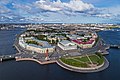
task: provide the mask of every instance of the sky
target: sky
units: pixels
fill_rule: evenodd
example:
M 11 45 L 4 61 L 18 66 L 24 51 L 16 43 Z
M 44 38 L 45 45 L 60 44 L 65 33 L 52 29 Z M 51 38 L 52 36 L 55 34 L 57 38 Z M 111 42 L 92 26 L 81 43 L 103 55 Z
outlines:
M 22 22 L 29 23 L 65 23 L 120 23 L 120 0 L 0 0 L 0 23 L 24 23 Z

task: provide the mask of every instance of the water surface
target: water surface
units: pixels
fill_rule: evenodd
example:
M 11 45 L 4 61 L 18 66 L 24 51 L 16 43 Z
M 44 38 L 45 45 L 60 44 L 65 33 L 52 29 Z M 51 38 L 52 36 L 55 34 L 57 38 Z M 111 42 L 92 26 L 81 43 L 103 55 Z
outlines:
M 110 54 L 106 56 L 110 63 L 110 66 L 106 69 L 103 71 L 95 73 L 91 73 L 87 74 L 72 72 L 64 69 L 57 65 L 58 64 L 41 65 L 35 62 L 31 61 L 20 61 L 22 62 L 11 61 L 1 62 L 0 65 L 0 80 L 120 80 L 120 49 L 109 49 Z M 22 29 L 18 28 L 11 30 L 6 30 L 0 31 L 0 55 L 13 54 L 17 52 L 13 46 L 12 46 L 14 42 L 16 36 L 14 35 L 18 34 L 23 31 Z M 101 31 L 103 32 L 99 32 L 99 35 L 106 41 L 104 42 L 115 44 L 119 44 L 120 42 L 120 31 Z

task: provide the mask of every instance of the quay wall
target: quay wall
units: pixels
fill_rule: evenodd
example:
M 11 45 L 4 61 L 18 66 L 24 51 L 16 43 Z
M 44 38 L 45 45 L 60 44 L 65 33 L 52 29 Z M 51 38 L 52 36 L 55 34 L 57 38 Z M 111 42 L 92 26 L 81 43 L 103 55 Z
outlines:
M 67 64 L 66 64 L 60 60 L 59 60 L 61 63 L 65 65 L 75 69 L 86 70 L 93 70 L 98 69 L 104 65 L 105 63 L 102 64 L 98 66 L 94 67 L 87 68 L 77 67 L 71 66 Z M 65 68 L 67 67 L 61 66 Z M 58 62 L 57 62 L 58 64 L 60 63 Z
M 46 64 L 55 63 L 56 61 L 57 60 L 47 61 L 42 62 L 36 59 L 30 58 L 16 58 L 16 61 L 34 61 L 40 64 Z
M 102 64 L 96 67 L 90 68 L 80 68 L 68 65 L 59 60 L 58 59 L 56 63 L 63 68 L 71 71 L 77 72 L 86 73 L 97 72 L 101 71 L 105 69 L 109 66 L 109 64 L 108 60 L 104 57 L 105 58 L 105 62 Z

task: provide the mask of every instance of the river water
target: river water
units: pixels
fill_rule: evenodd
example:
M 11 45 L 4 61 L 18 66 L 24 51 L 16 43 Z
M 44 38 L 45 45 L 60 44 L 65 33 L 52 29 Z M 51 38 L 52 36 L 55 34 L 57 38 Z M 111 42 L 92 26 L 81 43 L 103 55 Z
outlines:
M 120 80 L 120 49 L 109 49 L 109 55 L 106 55 L 106 57 L 110 63 L 110 66 L 106 69 L 103 71 L 95 73 L 91 73 L 87 74 L 72 72 L 64 69 L 57 65 L 58 64 L 41 65 L 35 62 L 29 61 L 25 61 L 17 62 L 13 60 L 13 61 L 0 62 L 0 80 Z M 16 29 L 8 30 L 4 30 L 0 31 L 0 55 L 13 54 L 17 52 L 13 46 L 12 46 L 14 42 L 16 36 L 14 35 L 18 34 L 24 30 L 20 28 L 14 28 Z M 120 30 L 120 29 L 115 29 L 115 31 L 111 31 L 112 30 L 107 31 L 103 31 L 99 32 L 99 35 L 104 39 L 106 43 L 115 44 L 120 44 L 120 31 L 116 31 L 116 30 Z

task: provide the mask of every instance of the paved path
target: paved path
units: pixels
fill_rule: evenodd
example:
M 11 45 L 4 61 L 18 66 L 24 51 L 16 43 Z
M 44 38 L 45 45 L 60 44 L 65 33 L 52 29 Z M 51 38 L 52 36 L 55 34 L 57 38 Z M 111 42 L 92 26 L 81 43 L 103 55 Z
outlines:
M 92 61 L 91 60 L 88 55 L 86 55 L 92 65 L 94 65 Z

